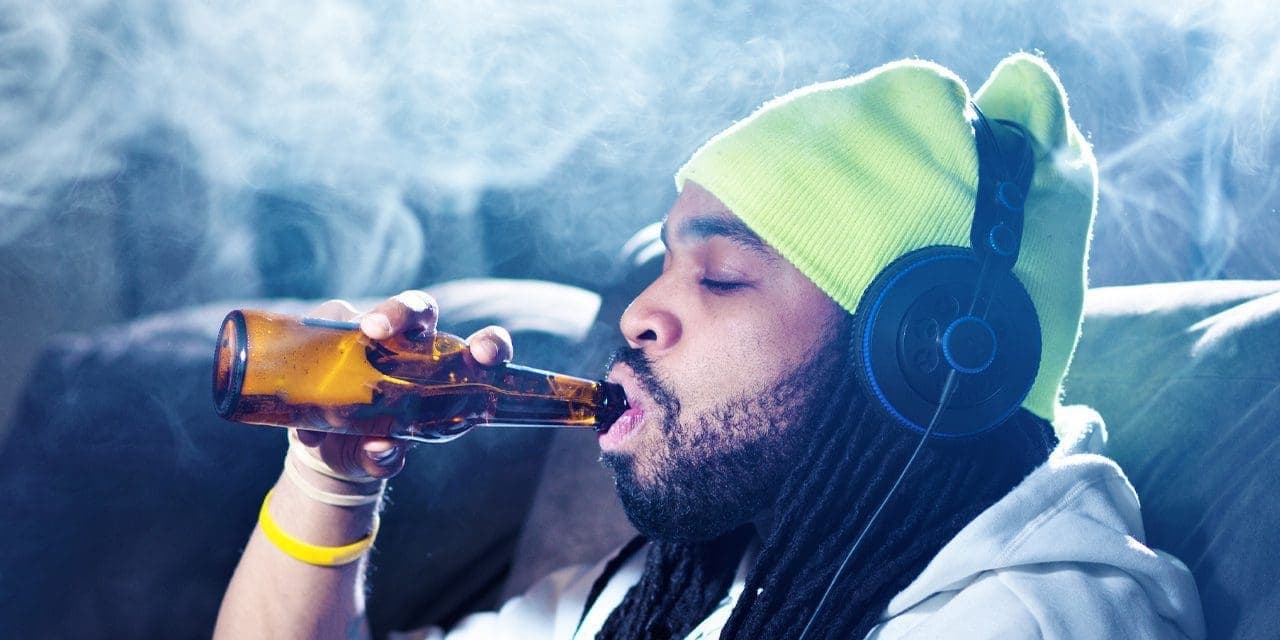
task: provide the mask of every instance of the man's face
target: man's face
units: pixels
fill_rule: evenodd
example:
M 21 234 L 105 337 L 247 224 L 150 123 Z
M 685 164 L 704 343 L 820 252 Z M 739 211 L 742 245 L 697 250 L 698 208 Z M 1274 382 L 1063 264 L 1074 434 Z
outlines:
M 617 353 L 608 377 L 624 386 L 632 408 L 600 438 L 603 462 L 614 470 L 620 495 L 633 523 L 650 536 L 681 541 L 708 539 L 753 519 L 770 506 L 771 499 L 796 456 L 814 412 L 825 398 L 820 391 L 831 384 L 840 358 L 828 349 L 841 333 L 843 311 L 800 272 L 760 240 L 711 193 L 689 182 L 669 213 L 663 229 L 666 252 L 662 274 L 630 304 L 619 326 L 631 348 Z

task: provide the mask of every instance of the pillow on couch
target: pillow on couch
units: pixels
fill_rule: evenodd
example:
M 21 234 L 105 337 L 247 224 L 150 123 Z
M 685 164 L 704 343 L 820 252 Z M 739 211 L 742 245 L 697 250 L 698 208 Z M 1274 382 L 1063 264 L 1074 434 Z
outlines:
M 1208 637 L 1218 639 L 1273 638 L 1280 627 L 1280 506 L 1275 494 L 1280 478 L 1280 281 L 1207 281 L 1106 288 L 1089 291 L 1082 339 L 1066 383 L 1066 402 L 1089 404 L 1102 413 L 1110 436 L 1105 452 L 1122 466 L 1141 498 L 1148 545 L 1168 551 L 1184 561 L 1194 573 L 1205 610 Z

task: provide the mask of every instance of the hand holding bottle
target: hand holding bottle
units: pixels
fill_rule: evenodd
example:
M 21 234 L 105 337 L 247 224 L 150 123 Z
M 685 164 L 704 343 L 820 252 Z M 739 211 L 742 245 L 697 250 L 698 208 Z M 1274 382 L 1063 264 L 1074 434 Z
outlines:
M 343 322 L 358 322 L 361 331 L 371 339 L 383 341 L 400 337 L 429 345 L 436 331 L 439 310 L 436 301 L 423 291 L 409 290 L 388 299 L 367 312 L 361 314 L 348 301 L 331 300 L 308 312 L 308 317 Z M 297 429 L 297 437 L 309 452 L 336 472 L 353 477 L 389 478 L 403 469 L 409 442 L 385 437 L 352 435 Z M 513 347 L 509 333 L 501 327 L 490 326 L 473 333 L 466 341 L 471 358 L 482 366 L 495 366 L 512 358 Z M 371 421 L 358 430 L 370 433 L 385 432 L 384 426 L 373 423 L 390 418 L 383 416 Z M 325 419 L 336 425 L 352 419 L 330 414 Z
M 318 436 L 293 434 L 294 449 L 312 448 L 337 464 L 333 469 L 313 466 L 309 455 L 300 462 L 338 479 L 361 479 L 398 471 L 404 452 L 393 440 L 447 442 L 480 425 L 512 427 L 561 427 L 606 430 L 627 408 L 624 392 L 620 385 L 507 363 L 513 353 L 509 336 L 502 328 L 488 327 L 465 339 L 435 330 L 437 307 L 427 294 L 410 290 L 361 315 L 343 301 L 330 301 L 305 318 L 251 310 L 235 310 L 227 314 L 217 340 L 213 380 L 213 401 L 218 414 L 231 421 L 359 436 L 327 445 Z

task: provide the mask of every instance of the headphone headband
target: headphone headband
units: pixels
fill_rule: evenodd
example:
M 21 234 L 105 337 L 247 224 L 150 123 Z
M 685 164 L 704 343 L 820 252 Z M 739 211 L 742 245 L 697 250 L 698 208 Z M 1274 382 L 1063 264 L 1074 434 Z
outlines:
M 971 104 L 974 114 L 975 143 L 979 165 L 975 210 L 970 234 L 971 246 L 976 256 L 991 268 L 1011 270 L 1020 250 L 1025 199 L 1034 173 L 1034 155 L 1031 144 L 1031 137 L 1022 126 L 1007 120 L 989 120 L 976 105 Z

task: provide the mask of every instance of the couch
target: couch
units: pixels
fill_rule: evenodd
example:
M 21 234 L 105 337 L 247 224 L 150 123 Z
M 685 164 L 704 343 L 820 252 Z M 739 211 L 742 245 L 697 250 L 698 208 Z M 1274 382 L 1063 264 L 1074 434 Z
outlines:
M 314 300 L 230 301 L 171 312 L 49 341 L 30 376 L 0 458 L 0 638 L 207 638 L 223 591 L 255 520 L 262 496 L 278 474 L 286 447 L 282 430 L 226 423 L 214 415 L 210 398 L 211 347 L 223 313 L 238 306 L 302 313 Z M 1193 569 L 1204 602 L 1210 638 L 1273 638 L 1280 624 L 1280 503 L 1271 492 L 1280 484 L 1280 281 L 1207 281 L 1106 288 L 1089 291 L 1083 337 L 1066 384 L 1066 402 L 1094 405 L 1109 424 L 1108 453 L 1125 468 L 1143 502 L 1147 542 L 1177 555 Z M 432 623 L 447 625 L 472 608 L 491 606 L 557 565 L 594 560 L 630 536 L 606 474 L 595 464 L 596 446 L 590 432 L 479 429 L 452 443 L 417 447 L 405 472 L 392 481 L 371 578 L 370 619 L 376 634 Z M 617 343 L 616 320 L 626 302 L 654 274 L 656 229 L 648 228 L 628 246 L 619 269 L 598 292 L 539 281 L 482 279 L 445 282 L 429 287 L 443 307 L 442 328 L 461 335 L 493 322 L 512 328 L 518 362 L 585 375 L 599 375 L 602 359 Z

